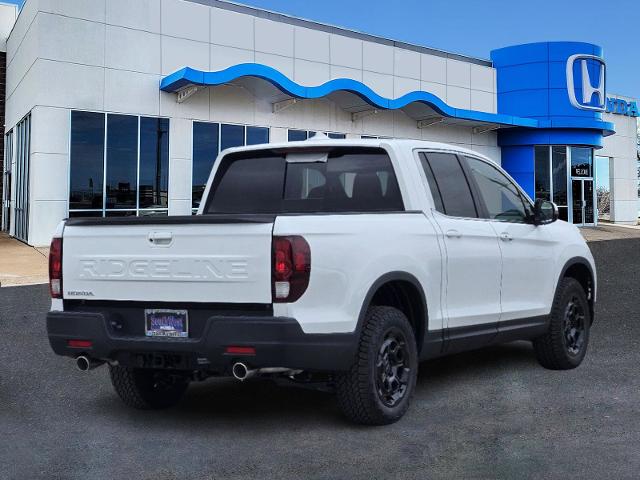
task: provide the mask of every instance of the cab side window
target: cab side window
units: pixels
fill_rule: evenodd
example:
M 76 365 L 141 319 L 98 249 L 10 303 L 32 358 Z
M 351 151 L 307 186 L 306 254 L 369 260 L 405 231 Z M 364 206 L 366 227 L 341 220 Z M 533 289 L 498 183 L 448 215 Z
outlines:
M 488 163 L 471 157 L 465 157 L 471 176 L 475 183 L 484 203 L 486 212 L 481 216 L 493 220 L 516 223 L 527 223 L 531 214 L 531 207 L 514 184 L 499 170 Z
M 478 213 L 467 178 L 457 156 L 449 153 L 421 152 L 419 156 L 422 167 L 425 172 L 434 201 L 436 210 L 449 216 L 471 218 L 478 218 Z

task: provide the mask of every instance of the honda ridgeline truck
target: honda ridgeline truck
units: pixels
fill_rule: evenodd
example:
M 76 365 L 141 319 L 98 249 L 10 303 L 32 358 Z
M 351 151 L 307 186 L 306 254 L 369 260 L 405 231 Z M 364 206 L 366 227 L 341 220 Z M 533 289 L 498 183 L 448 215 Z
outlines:
M 74 358 L 82 371 L 107 364 L 114 389 L 126 404 L 136 408 L 161 408 L 177 404 L 190 382 L 213 376 L 233 376 L 240 380 L 255 376 L 279 377 L 302 383 L 322 382 L 336 391 L 339 406 L 348 418 L 362 424 L 388 424 L 405 414 L 415 387 L 419 363 L 427 359 L 513 340 L 530 340 L 539 363 L 549 369 L 575 369 L 585 357 L 596 296 L 596 275 L 593 258 L 576 226 L 558 220 L 558 209 L 549 201 L 532 202 L 507 173 L 489 159 L 470 150 L 444 144 L 401 140 L 334 140 L 315 138 L 308 141 L 236 148 L 223 151 L 215 161 L 198 213 L 193 216 L 98 218 L 71 218 L 59 224 L 51 245 L 50 266 L 51 311 L 47 316 L 48 337 L 55 353 Z

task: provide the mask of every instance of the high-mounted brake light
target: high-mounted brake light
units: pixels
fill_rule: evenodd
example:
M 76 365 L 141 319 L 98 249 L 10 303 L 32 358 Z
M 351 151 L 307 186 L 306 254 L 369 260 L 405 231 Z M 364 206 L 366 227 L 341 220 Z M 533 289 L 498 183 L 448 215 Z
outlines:
M 53 238 L 51 242 L 49 256 L 49 275 L 50 293 L 52 298 L 57 299 L 62 298 L 62 238 Z
M 309 282 L 311 265 L 311 255 L 309 246 L 306 240 L 300 236 L 277 236 L 273 238 L 273 258 L 272 287 L 273 301 L 277 303 L 293 302 L 300 298 L 306 290 Z

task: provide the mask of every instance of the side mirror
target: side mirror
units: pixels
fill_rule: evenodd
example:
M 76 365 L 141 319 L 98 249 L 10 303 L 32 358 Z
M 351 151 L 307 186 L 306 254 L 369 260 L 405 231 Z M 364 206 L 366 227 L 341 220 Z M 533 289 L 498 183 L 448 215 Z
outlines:
M 537 199 L 534 204 L 533 221 L 534 225 L 543 225 L 552 223 L 556 221 L 559 217 L 558 208 L 555 203 L 550 201 L 541 199 Z

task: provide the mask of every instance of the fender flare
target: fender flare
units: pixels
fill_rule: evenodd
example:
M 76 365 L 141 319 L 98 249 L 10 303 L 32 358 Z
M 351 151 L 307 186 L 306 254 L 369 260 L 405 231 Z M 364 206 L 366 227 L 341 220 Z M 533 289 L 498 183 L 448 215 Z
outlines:
M 382 275 L 375 280 L 369 288 L 364 298 L 358 317 L 355 333 L 359 339 L 363 327 L 367 311 L 375 294 L 383 284 L 393 281 L 404 281 L 413 285 L 416 289 L 420 297 L 420 307 L 422 311 L 422 325 L 417 325 L 419 338 L 416 338 L 418 349 L 421 352 L 424 341 L 427 336 L 428 324 L 428 313 L 426 297 L 421 283 L 413 274 L 403 271 L 393 271 Z
M 554 297 L 560 282 L 565 276 L 568 269 L 575 265 L 580 265 L 584 266 L 588 269 L 592 286 L 592 294 L 590 299 L 588 299 L 591 312 L 591 321 L 594 322 L 594 312 L 596 293 L 596 287 L 594 270 L 590 262 L 585 257 L 575 256 L 577 257 L 572 257 L 566 261 L 557 279 L 554 293 Z

